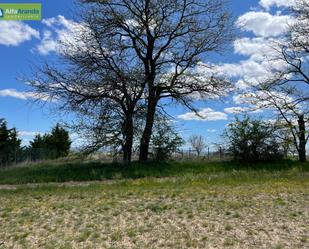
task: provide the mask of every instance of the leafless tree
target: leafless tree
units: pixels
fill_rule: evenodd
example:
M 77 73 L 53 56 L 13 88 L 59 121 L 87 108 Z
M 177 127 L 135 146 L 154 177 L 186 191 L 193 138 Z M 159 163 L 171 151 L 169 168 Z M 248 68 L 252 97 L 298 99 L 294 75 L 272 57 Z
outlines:
M 309 62 L 308 58 L 309 54 L 309 4 L 308 0 L 296 0 L 295 4 L 291 9 L 291 13 L 295 20 L 288 25 L 288 31 L 284 37 L 273 44 L 274 55 L 268 57 L 270 64 L 277 64 L 273 68 L 269 78 L 267 80 L 269 85 L 278 87 L 285 86 L 284 92 L 292 91 L 293 92 L 297 91 L 296 96 L 297 94 L 298 101 L 309 101 Z M 266 80 L 262 83 L 265 85 Z
M 253 86 L 243 97 L 249 103 L 254 105 L 256 110 L 261 108 L 274 110 L 278 115 L 277 125 L 285 130 L 289 128 L 294 145 L 298 152 L 300 161 L 306 161 L 306 146 L 309 136 L 306 130 L 306 124 L 308 124 L 309 116 L 309 63 L 308 59 L 309 53 L 309 2 L 305 0 L 297 0 L 291 10 L 294 20 L 288 27 L 288 31 L 284 37 L 282 37 L 272 44 L 273 51 L 271 55 L 267 57 L 270 67 L 269 74 L 264 77 L 258 84 Z M 290 136 L 285 137 L 290 138 Z
M 80 117 L 84 116 L 84 120 L 73 127 L 82 131 L 89 129 L 87 136 L 93 138 L 90 150 L 99 149 L 102 144 L 108 145 L 112 142 L 118 143 L 121 137 L 121 145 L 123 152 L 123 159 L 125 163 L 130 163 L 131 159 L 134 128 L 134 115 L 139 109 L 141 98 L 144 92 L 145 84 L 143 80 L 141 82 L 141 65 L 139 61 L 136 61 L 136 57 L 129 52 L 125 41 L 122 40 L 117 32 L 112 30 L 108 32 L 102 31 L 101 25 L 92 22 L 90 13 L 83 23 L 73 31 L 69 39 L 61 41 L 60 59 L 55 63 L 47 63 L 43 66 L 36 69 L 32 79 L 28 81 L 37 94 L 41 96 L 47 96 L 57 104 L 62 111 L 74 112 Z M 86 118 L 89 122 L 84 122 Z
M 161 98 L 172 98 L 188 107 L 192 108 L 190 95 L 196 93 L 205 96 L 212 94 L 220 95 L 227 88 L 226 82 L 213 76 L 206 77 L 203 72 L 198 72 L 194 69 L 202 59 L 212 52 L 220 52 L 225 44 L 231 40 L 231 18 L 223 0 L 210 1 L 206 0 L 148 0 L 136 1 L 132 0 L 98 1 L 86 1 L 92 4 L 92 21 L 100 25 L 104 24 L 102 31 L 110 34 L 110 30 L 115 30 L 122 39 L 126 41 L 127 46 L 141 64 L 143 70 L 144 82 L 146 86 L 144 91 L 147 107 L 147 112 L 145 126 L 140 144 L 140 160 L 147 160 L 149 147 L 156 109 Z
M 71 110 L 79 109 L 79 105 L 97 101 L 102 102 L 112 102 L 112 106 L 117 106 L 121 113 L 123 132 L 125 138 L 124 155 L 124 161 L 130 161 L 134 126 L 133 117 L 136 111 L 136 107 L 141 100 L 146 106 L 145 125 L 140 142 L 140 160 L 147 160 L 149 147 L 156 110 L 159 102 L 163 98 L 171 98 L 192 109 L 192 95 L 197 95 L 201 98 L 206 98 L 214 95 L 221 96 L 228 87 L 229 83 L 213 74 L 209 68 L 201 69 L 205 66 L 200 62 L 214 53 L 223 51 L 224 46 L 232 39 L 231 31 L 233 26 L 231 17 L 224 0 L 80 0 L 85 9 L 82 15 L 81 26 L 75 38 L 63 43 L 62 59 L 66 66 L 64 71 L 52 65 L 47 65 L 35 79 L 32 84 L 38 93 L 49 95 L 61 100 Z
M 189 139 L 189 143 L 191 144 L 192 148 L 196 150 L 198 157 L 198 158 L 200 157 L 200 153 L 205 149 L 206 145 L 205 139 L 200 135 L 192 135 Z

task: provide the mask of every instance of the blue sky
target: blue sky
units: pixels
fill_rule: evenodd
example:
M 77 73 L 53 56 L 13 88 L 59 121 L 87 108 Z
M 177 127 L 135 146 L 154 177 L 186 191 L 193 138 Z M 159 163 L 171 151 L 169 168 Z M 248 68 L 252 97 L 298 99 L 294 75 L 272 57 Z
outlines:
M 54 59 L 57 54 L 55 42 L 74 25 L 74 1 L 68 0 L 44 0 L 42 4 L 43 20 L 18 22 L 13 21 L 0 21 L 0 78 L 0 117 L 5 118 L 10 126 L 14 126 L 20 131 L 20 135 L 26 144 L 36 132 L 46 132 L 57 122 L 68 118 L 50 112 L 49 104 L 42 106 L 32 102 L 33 98 L 25 83 L 17 79 L 22 75 L 30 73 L 31 65 Z M 242 78 L 252 80 L 262 74 L 266 67 L 258 57 L 266 49 L 262 46 L 266 42 L 279 36 L 284 32 L 285 26 L 290 17 L 285 14 L 285 8 L 291 4 L 292 0 L 248 0 L 244 1 L 230 0 L 230 8 L 236 18 L 237 40 L 224 55 L 211 58 L 204 63 L 215 63 L 223 74 L 228 75 L 236 86 L 243 88 Z M 170 114 L 175 117 L 175 122 L 185 140 L 191 134 L 202 134 L 210 144 L 219 141 L 220 135 L 228 123 L 234 118 L 234 114 L 239 112 L 240 108 L 244 108 L 235 92 L 219 101 L 197 102 L 196 104 L 205 115 L 206 119 L 202 120 L 192 117 L 188 110 L 180 106 L 170 105 L 167 109 Z M 18 0 L 11 1 L 6 0 L 2 3 L 31 2 Z M 262 115 L 260 112 L 254 115 Z

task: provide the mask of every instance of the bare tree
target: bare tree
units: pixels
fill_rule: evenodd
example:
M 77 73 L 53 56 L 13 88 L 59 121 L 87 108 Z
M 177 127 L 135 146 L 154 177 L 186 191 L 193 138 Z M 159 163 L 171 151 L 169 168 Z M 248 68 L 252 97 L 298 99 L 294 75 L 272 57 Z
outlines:
M 269 85 L 275 86 L 277 87 L 286 86 L 283 90 L 283 92 L 293 91 L 291 93 L 297 96 L 298 101 L 309 101 L 309 65 L 308 61 L 309 51 L 309 2 L 306 0 L 296 0 L 295 5 L 291 8 L 291 13 L 295 19 L 288 27 L 288 31 L 284 37 L 273 44 L 274 56 L 268 57 L 270 64 L 278 64 L 272 68 L 269 79 L 263 81 L 264 86 L 267 80 Z M 295 93 L 297 88 L 298 90 L 296 94 Z
M 85 2 L 92 3 L 92 20 L 98 24 L 105 24 L 101 31 L 109 33 L 111 29 L 116 31 L 122 39 L 126 41 L 127 46 L 141 64 L 143 71 L 144 82 L 146 86 L 144 94 L 146 99 L 147 111 L 145 126 L 140 144 L 140 160 L 147 160 L 149 147 L 156 109 L 161 98 L 172 98 L 188 107 L 193 108 L 191 104 L 192 100 L 191 94 L 198 93 L 203 97 L 213 94 L 220 95 L 227 87 L 227 83 L 213 76 L 206 77 L 205 73 L 193 70 L 208 53 L 222 51 L 223 46 L 231 39 L 231 19 L 224 2 L 220 0 L 211 1 L 205 0 L 149 0 L 135 1 L 131 0 L 99 1 L 90 0 Z
M 130 161 L 134 127 L 133 118 L 137 106 L 141 100 L 145 100 L 146 104 L 145 126 L 140 143 L 140 160 L 147 160 L 149 147 L 157 105 L 162 98 L 172 98 L 190 108 L 194 109 L 192 105 L 192 95 L 197 94 L 202 98 L 206 98 L 210 95 L 222 95 L 228 87 L 228 83 L 211 73 L 206 74 L 203 70 L 196 70 L 196 66 L 203 68 L 201 62 L 206 56 L 216 52 L 221 52 L 223 48 L 232 38 L 231 34 L 232 20 L 224 0 L 143 0 L 139 1 L 131 0 L 81 0 L 85 8 L 81 22 L 81 26 L 73 40 L 63 41 L 62 62 L 65 66 L 65 71 L 48 64 L 35 79 L 31 84 L 39 94 L 46 94 L 61 100 L 68 109 L 79 110 L 79 105 L 97 101 L 102 103 L 106 101 L 119 108 L 125 141 L 124 152 L 124 161 Z
M 294 19 L 293 23 L 289 23 L 288 31 L 285 35 L 272 44 L 273 53 L 266 58 L 270 65 L 269 73 L 256 85 L 250 88 L 248 92 L 243 95 L 244 99 L 247 99 L 247 102 L 254 105 L 256 110 L 262 108 L 275 110 L 278 120 L 277 125 L 284 130 L 288 129 L 290 131 L 294 145 L 298 152 L 300 161 L 306 161 L 306 146 L 309 136 L 306 130 L 306 124 L 308 124 L 309 116 L 309 63 L 308 59 L 309 51 L 309 2 L 305 0 L 297 0 L 291 10 Z M 285 137 L 290 138 L 290 136 Z
M 205 139 L 200 135 L 192 135 L 189 139 L 189 143 L 191 144 L 192 148 L 196 150 L 198 157 L 198 158 L 200 157 L 200 153 L 205 149 L 206 145 Z
M 72 33 L 68 35 L 68 39 L 60 41 L 60 59 L 55 63 L 47 63 L 41 67 L 37 67 L 32 78 L 28 81 L 38 96 L 47 96 L 57 104 L 60 110 L 71 112 L 75 112 L 82 122 L 73 125 L 76 130 L 81 132 L 91 139 L 92 144 L 88 144 L 89 152 L 98 149 L 104 145 L 109 145 L 113 142 L 121 144 L 124 163 L 130 163 L 131 159 L 134 130 L 134 116 L 142 104 L 141 99 L 144 92 L 145 84 L 141 62 L 137 59 L 137 55 L 132 52 L 126 41 L 118 31 L 117 27 L 113 27 L 113 22 L 99 23 L 94 13 L 87 11 L 81 23 L 75 27 Z

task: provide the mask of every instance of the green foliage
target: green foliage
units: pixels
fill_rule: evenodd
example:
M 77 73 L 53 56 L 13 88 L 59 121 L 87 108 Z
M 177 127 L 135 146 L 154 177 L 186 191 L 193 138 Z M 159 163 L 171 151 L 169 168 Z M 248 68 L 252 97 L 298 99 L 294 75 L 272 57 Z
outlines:
M 278 160 L 283 158 L 283 154 L 280 150 L 280 145 L 277 140 L 274 134 L 275 130 L 270 126 L 259 120 L 252 120 L 246 115 L 241 121 L 237 116 L 235 122 L 231 124 L 224 134 L 227 139 L 229 144 L 229 149 L 232 153 L 235 160 L 247 162 L 265 161 L 269 161 Z
M 157 161 L 161 161 L 168 160 L 172 154 L 172 153 L 176 152 L 179 147 L 184 143 L 183 139 L 178 135 L 174 128 L 169 124 L 167 120 L 163 120 L 157 123 L 155 129 L 154 133 L 152 136 L 152 142 L 154 153 L 154 159 Z
M 20 153 L 21 147 L 21 141 L 18 137 L 17 132 L 15 128 L 9 129 L 8 130 L 7 123 L 4 119 L 0 119 L 0 166 L 7 165 L 18 161 L 17 155 L 19 151 Z
M 68 131 L 67 131 L 58 124 L 52 129 L 52 130 L 51 134 L 47 136 L 47 144 L 49 148 L 55 149 L 56 153 L 56 158 L 63 157 L 67 156 L 69 152 L 70 148 L 71 142 L 69 138 L 69 134 Z
M 45 134 L 42 136 L 39 134 L 35 136 L 34 140 L 30 142 L 30 145 L 32 153 L 32 158 L 33 160 L 44 159 L 54 159 L 67 156 L 69 152 L 70 148 L 71 142 L 69 138 L 69 133 L 63 128 L 58 124 L 52 129 L 52 130 L 50 134 Z

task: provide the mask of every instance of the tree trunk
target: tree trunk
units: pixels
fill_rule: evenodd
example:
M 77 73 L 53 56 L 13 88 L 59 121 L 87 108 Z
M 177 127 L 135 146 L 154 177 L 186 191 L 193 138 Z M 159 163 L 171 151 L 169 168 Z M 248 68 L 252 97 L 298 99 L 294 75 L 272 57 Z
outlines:
M 153 126 L 157 103 L 158 102 L 157 100 L 153 98 L 149 98 L 147 109 L 147 114 L 145 128 L 143 132 L 142 137 L 140 143 L 140 148 L 139 161 L 146 161 L 148 160 L 149 150 L 149 146 L 152 133 Z
M 133 137 L 134 128 L 133 127 L 133 115 L 130 114 L 126 119 L 123 132 L 124 132 L 125 140 L 123 147 L 123 163 L 128 165 L 131 163 L 132 155 Z
M 298 148 L 299 160 L 301 162 L 306 162 L 306 130 L 304 118 L 304 115 L 301 115 L 298 120 L 299 132 L 299 144 Z

